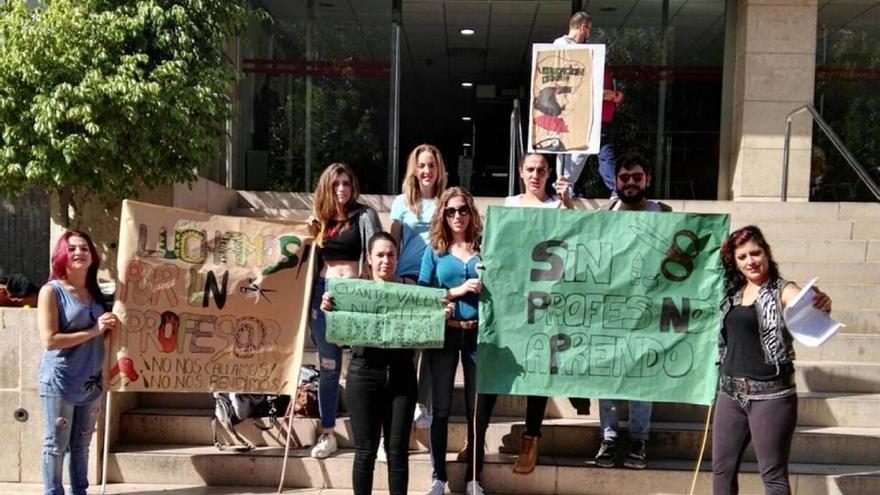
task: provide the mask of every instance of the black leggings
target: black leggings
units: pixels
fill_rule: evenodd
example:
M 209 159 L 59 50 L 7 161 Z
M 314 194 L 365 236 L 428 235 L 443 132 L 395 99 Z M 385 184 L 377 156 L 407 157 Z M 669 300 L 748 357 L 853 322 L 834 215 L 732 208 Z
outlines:
M 374 467 L 381 433 L 384 432 L 387 460 L 389 493 L 393 495 L 406 495 L 408 488 L 408 450 L 417 392 L 416 374 L 411 358 L 390 367 L 369 365 L 365 360 L 354 358 L 350 363 L 347 377 L 346 398 L 356 448 L 352 473 L 353 491 L 355 495 L 368 495 L 372 493 Z
M 797 394 L 775 399 L 749 401 L 744 409 L 736 400 L 723 393 L 718 393 L 715 405 L 712 437 L 713 491 L 713 495 L 738 495 L 738 474 L 743 455 L 750 440 L 753 444 L 766 495 L 789 495 L 791 491 L 788 476 L 788 464 L 792 440 L 797 420 Z

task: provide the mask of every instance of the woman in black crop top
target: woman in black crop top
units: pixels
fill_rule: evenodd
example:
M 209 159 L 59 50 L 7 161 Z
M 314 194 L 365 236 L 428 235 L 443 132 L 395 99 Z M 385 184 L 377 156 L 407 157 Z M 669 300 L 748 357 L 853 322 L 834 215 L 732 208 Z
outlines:
M 406 495 L 408 488 L 408 449 L 417 392 L 417 383 L 412 349 L 384 349 L 368 347 L 353 347 L 347 378 L 346 397 L 351 417 L 351 424 L 356 449 L 352 475 L 354 495 L 369 495 L 372 491 L 374 466 L 380 442 L 380 432 L 384 431 L 388 473 L 388 485 L 391 495 Z M 401 283 L 395 274 L 398 252 L 397 242 L 389 233 L 379 232 L 371 237 L 368 244 L 367 260 L 374 282 Z M 326 291 L 322 296 L 321 311 L 332 311 L 332 295 Z M 449 304 L 447 311 L 452 311 Z
M 794 380 L 792 339 L 782 317 L 783 308 L 801 291 L 796 285 L 781 278 L 770 248 L 758 227 L 749 226 L 732 233 L 722 247 L 721 254 L 724 267 L 727 290 L 720 341 L 720 378 L 713 419 L 713 494 L 718 495 L 734 495 L 738 493 L 738 474 L 742 455 L 751 438 L 766 493 L 780 495 L 791 494 L 788 477 L 788 463 L 792 439 L 797 421 L 797 397 Z M 817 289 L 814 307 L 830 312 L 832 300 L 825 294 Z
M 318 394 L 322 433 L 311 453 L 312 457 L 324 459 L 338 449 L 334 433 L 338 403 L 338 396 L 342 348 L 326 341 L 324 313 L 319 308 L 328 278 L 357 278 L 362 275 L 364 266 L 363 254 L 366 250 L 366 241 L 382 228 L 376 210 L 357 202 L 359 191 L 357 179 L 351 168 L 344 164 L 334 163 L 326 168 L 319 179 L 314 195 L 314 211 L 310 223 L 315 238 L 321 270 L 312 293 L 310 327 L 312 338 L 318 348 L 320 374 Z

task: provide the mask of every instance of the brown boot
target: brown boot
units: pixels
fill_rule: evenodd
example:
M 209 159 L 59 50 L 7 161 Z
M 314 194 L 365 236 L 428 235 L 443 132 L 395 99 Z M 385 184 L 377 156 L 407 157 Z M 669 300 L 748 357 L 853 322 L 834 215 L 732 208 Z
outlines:
M 468 456 L 468 442 L 466 441 L 463 448 L 458 452 L 457 457 L 456 456 L 457 461 L 462 462 L 466 461 Z
M 513 470 L 514 473 L 521 474 L 530 474 L 535 468 L 538 457 L 538 451 L 539 437 L 530 436 L 523 434 L 521 441 L 521 446 L 518 458 Z

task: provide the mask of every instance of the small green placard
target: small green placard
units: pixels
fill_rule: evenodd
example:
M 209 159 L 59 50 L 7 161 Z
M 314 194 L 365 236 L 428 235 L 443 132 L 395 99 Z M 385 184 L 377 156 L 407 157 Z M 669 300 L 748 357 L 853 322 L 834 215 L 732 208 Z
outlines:
M 445 329 L 445 310 L 443 299 L 446 294 L 445 290 L 398 283 L 388 283 L 354 279 L 329 279 L 328 290 L 333 295 L 333 310 L 327 313 L 327 324 L 326 335 L 327 341 L 341 345 L 387 348 L 443 348 Z

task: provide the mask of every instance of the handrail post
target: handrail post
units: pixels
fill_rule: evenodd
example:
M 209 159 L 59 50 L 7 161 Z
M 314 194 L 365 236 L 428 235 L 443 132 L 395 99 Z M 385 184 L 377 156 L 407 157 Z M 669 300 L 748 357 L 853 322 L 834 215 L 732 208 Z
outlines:
M 516 139 L 517 135 L 516 130 L 517 121 L 518 117 L 517 112 L 517 100 L 514 100 L 514 105 L 510 117 L 510 143 L 508 185 L 508 196 L 512 196 L 514 195 L 516 159 Z
M 789 156 L 791 132 L 792 123 L 791 122 L 791 116 L 787 116 L 785 124 L 785 135 L 784 139 L 783 162 L 782 176 L 781 193 L 781 202 L 787 202 L 788 173 L 790 156 Z
M 804 111 L 808 111 L 814 121 L 844 158 L 847 163 L 875 197 L 880 201 L 880 189 L 871 177 L 818 112 L 811 104 L 806 104 L 791 112 L 786 118 L 783 157 L 782 183 L 781 190 L 781 201 L 786 203 L 787 199 L 788 174 L 790 154 L 790 144 L 792 120 L 795 115 Z

